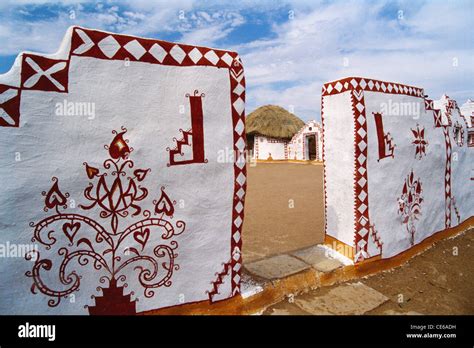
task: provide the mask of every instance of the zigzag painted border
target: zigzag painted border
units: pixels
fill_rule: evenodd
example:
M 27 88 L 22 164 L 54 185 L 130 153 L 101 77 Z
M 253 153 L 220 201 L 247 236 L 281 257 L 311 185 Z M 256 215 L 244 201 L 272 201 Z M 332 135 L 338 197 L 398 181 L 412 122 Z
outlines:
M 240 58 L 236 52 L 168 42 L 100 31 L 74 26 L 67 33 L 66 39 L 71 39 L 64 47 L 68 47 L 67 59 L 55 59 L 59 55 L 20 54 L 21 63 L 20 80 L 19 86 L 0 84 L 0 127 L 20 127 L 20 112 L 19 107 L 22 90 L 37 90 L 41 91 L 67 93 L 68 89 L 68 73 L 71 56 L 108 60 L 116 60 L 174 66 L 207 66 L 219 69 L 228 69 L 229 73 L 234 149 L 234 191 L 233 200 L 230 255 L 232 270 L 232 295 L 240 294 L 240 278 L 242 262 L 241 251 L 242 245 L 241 234 L 244 215 L 244 204 L 246 189 L 246 148 L 245 125 L 245 81 L 244 72 Z M 15 96 L 11 97 L 12 90 L 16 92 Z
M 379 92 L 393 94 L 400 94 L 409 95 L 417 97 L 424 97 L 424 93 L 423 89 L 407 85 L 400 84 L 398 83 L 388 82 L 372 79 L 357 77 L 349 77 L 331 82 L 329 82 L 324 84 L 322 90 L 322 96 L 337 94 L 350 90 L 358 89 L 358 90 Z
M 223 268 L 221 272 L 220 273 L 216 273 L 216 279 L 212 284 L 212 288 L 211 290 L 207 292 L 209 297 L 209 302 L 211 303 L 215 302 L 214 297 L 215 295 L 220 294 L 219 291 L 219 286 L 223 284 L 224 283 L 224 279 L 229 273 L 230 268 L 231 270 L 231 262 L 226 262 L 228 263 L 223 264 Z
M 355 152 L 354 156 L 355 164 L 354 182 L 355 202 L 354 208 L 355 224 L 354 228 L 355 262 L 362 261 L 368 257 L 368 245 L 370 221 L 369 214 L 368 189 L 367 166 L 367 149 L 368 145 L 367 134 L 367 123 L 365 111 L 365 106 L 364 91 L 361 89 L 353 89 L 351 95 L 352 108 L 354 121 L 354 128 Z
M 323 129 L 323 163 L 325 167 L 324 116 L 323 111 L 324 97 L 350 91 L 355 129 L 354 139 L 355 159 L 354 186 L 355 197 L 354 208 L 354 239 L 356 254 L 354 258 L 355 262 L 363 261 L 368 255 L 367 251 L 370 225 L 368 201 L 367 178 L 367 126 L 365 112 L 364 91 L 407 95 L 424 99 L 425 110 L 433 111 L 434 121 L 434 127 L 444 127 L 446 151 L 445 178 L 445 202 L 446 206 L 445 217 L 446 228 L 451 227 L 451 144 L 447 129 L 448 125 L 443 125 L 441 119 L 441 110 L 434 108 L 434 102 L 426 97 L 423 89 L 402 84 L 358 77 L 349 77 L 324 84 L 322 89 L 321 100 L 321 113 Z M 324 173 L 325 214 L 327 214 L 327 206 L 326 173 Z M 456 108 L 458 104 L 452 103 L 446 108 Z M 325 233 L 327 236 L 327 224 L 325 220 Z

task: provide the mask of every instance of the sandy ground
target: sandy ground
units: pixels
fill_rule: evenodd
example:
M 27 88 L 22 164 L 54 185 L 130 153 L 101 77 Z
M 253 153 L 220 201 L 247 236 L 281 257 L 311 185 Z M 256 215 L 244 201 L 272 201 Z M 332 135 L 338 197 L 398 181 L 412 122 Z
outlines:
M 390 271 L 381 273 L 359 281 L 385 295 L 389 300 L 380 306 L 366 313 L 375 315 L 384 314 L 436 314 L 442 315 L 461 314 L 474 314 L 474 229 L 457 237 L 441 241 L 424 253 L 415 257 L 405 264 Z M 266 309 L 264 314 L 281 314 L 304 315 L 311 314 L 302 310 L 293 303 L 283 301 Z M 306 300 L 313 299 L 326 294 L 332 289 L 339 285 L 314 290 L 293 299 L 301 298 Z
M 367 278 L 363 283 L 386 295 L 391 300 L 369 313 L 372 314 L 383 314 L 388 311 L 413 311 L 425 314 L 474 314 L 474 229 L 458 237 L 441 241 L 434 247 L 413 259 L 401 267 L 390 272 Z
M 322 243 L 324 239 L 323 173 L 323 165 L 280 163 L 259 163 L 254 167 L 248 165 L 248 181 L 245 208 L 245 217 L 243 231 L 243 261 L 247 263 L 273 255 L 296 250 L 317 244 Z

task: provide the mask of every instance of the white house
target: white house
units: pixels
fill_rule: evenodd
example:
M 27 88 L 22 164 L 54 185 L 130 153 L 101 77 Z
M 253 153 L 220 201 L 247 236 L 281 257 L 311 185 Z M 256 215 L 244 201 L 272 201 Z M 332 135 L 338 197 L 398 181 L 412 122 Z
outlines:
M 313 120 L 305 124 L 292 138 L 288 145 L 288 158 L 295 160 L 313 160 L 322 161 L 322 129 L 321 124 Z
M 246 119 L 246 123 L 248 147 L 252 152 L 252 158 L 258 160 L 286 160 L 290 159 L 288 150 L 290 141 L 299 130 L 304 126 L 304 122 L 296 116 L 279 106 L 271 105 L 265 105 L 251 112 Z

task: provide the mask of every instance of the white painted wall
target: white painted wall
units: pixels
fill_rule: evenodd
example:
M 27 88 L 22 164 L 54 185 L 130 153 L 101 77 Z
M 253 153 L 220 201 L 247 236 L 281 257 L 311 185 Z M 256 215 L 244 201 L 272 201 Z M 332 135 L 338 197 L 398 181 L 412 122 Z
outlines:
M 456 102 L 445 95 L 435 102 L 435 107 L 440 108 L 447 119 L 449 117 L 452 125 L 457 124 L 461 125 L 463 134 L 462 143 L 458 142 L 459 138 L 455 138 L 454 129 L 453 125 L 449 129 L 449 133 L 452 149 L 452 159 L 451 163 L 452 169 L 452 195 L 451 216 L 452 224 L 456 225 L 460 222 L 462 222 L 472 215 L 472 188 L 474 183 L 471 179 L 474 175 L 474 147 L 468 147 L 468 124 L 467 122 L 469 118 L 460 113 L 461 110 L 456 106 L 449 108 L 450 100 L 452 105 Z
M 425 110 L 423 98 L 401 95 L 396 95 L 365 91 L 365 100 L 368 130 L 368 164 L 369 204 L 370 222 L 377 230 L 383 243 L 383 258 L 391 257 L 411 247 L 408 233 L 405 226 L 402 222 L 402 217 L 398 212 L 398 200 L 401 195 L 405 178 L 413 171 L 415 177 L 420 179 L 422 183 L 424 202 L 421 203 L 421 216 L 416 222 L 415 245 L 435 232 L 444 230 L 444 174 L 446 158 L 443 132 L 441 128 L 434 128 L 432 112 Z M 378 145 L 373 112 L 381 112 L 381 103 L 388 103 L 389 99 L 393 103 L 413 103 L 421 112 L 420 116 L 407 114 L 395 115 L 383 115 L 384 133 L 390 132 L 395 145 L 394 158 L 389 157 L 378 161 Z M 425 129 L 425 137 L 428 142 L 426 150 L 426 156 L 420 159 L 415 158 L 415 146 L 411 143 L 415 140 L 411 129 L 416 129 L 417 124 Z M 376 253 L 375 248 L 370 250 L 369 257 Z M 374 243 L 369 237 L 369 246 Z
M 285 140 L 278 139 L 261 136 L 255 136 L 254 147 L 254 158 L 261 160 L 266 160 L 270 159 L 270 157 L 274 160 L 283 160 L 287 159 L 287 155 L 285 153 L 285 145 L 289 143 Z
M 363 104 L 356 101 L 357 107 L 365 112 L 367 129 L 367 144 L 355 144 L 354 131 L 354 123 L 362 121 L 356 118 L 350 96 L 352 82 L 354 86 L 360 86 L 359 82 L 351 78 L 325 84 L 323 91 L 323 99 L 322 113 L 324 132 L 326 208 L 327 234 L 353 247 L 356 234 L 354 216 L 355 162 L 362 159 L 354 157 L 356 146 L 367 147 L 368 205 L 370 225 L 376 233 L 369 232 L 367 258 L 379 255 L 383 258 L 390 258 L 412 247 L 407 227 L 399 211 L 399 204 L 406 178 L 413 172 L 415 180 L 419 178 L 422 184 L 421 214 L 412 222 L 415 228 L 414 245 L 435 233 L 456 225 L 474 215 L 474 186 L 472 181 L 474 149 L 466 147 L 467 139 L 461 148 L 453 143 L 452 126 L 446 126 L 452 145 L 452 161 L 447 161 L 446 141 L 443 127 L 435 127 L 433 110 L 426 106 L 422 91 L 416 96 L 407 95 L 408 86 L 403 93 L 388 93 L 388 85 L 393 92 L 395 84 L 366 79 L 364 81 Z M 379 147 L 374 113 L 382 113 L 384 133 L 390 133 L 395 145 L 393 156 L 379 158 Z M 447 163 L 451 165 L 451 180 L 452 196 L 455 200 L 460 216 L 458 221 L 449 197 L 445 198 L 445 174 Z M 425 156 L 417 157 L 414 131 L 418 127 L 424 130 L 424 140 L 428 142 Z M 447 124 L 449 118 L 444 106 L 448 102 L 446 98 L 435 103 L 435 107 L 440 108 L 443 124 Z M 398 112 L 384 112 L 384 107 L 391 105 L 409 105 L 414 109 Z M 452 122 L 463 121 L 457 109 L 451 111 Z M 372 235 L 376 236 L 382 243 L 382 254 Z M 446 218 L 446 207 L 451 213 L 451 220 Z M 397 91 L 405 87 L 397 85 Z M 336 94 L 324 95 L 330 91 Z
M 72 55 L 69 64 L 69 93 L 23 89 L 21 93 L 21 117 L 19 127 L 0 127 L 0 238 L 0 245 L 31 245 L 35 229 L 29 225 L 55 213 L 54 209 L 43 210 L 45 199 L 41 191 L 48 192 L 52 185 L 52 177 L 58 177 L 61 193 L 69 192 L 66 209 L 59 208 L 62 213 L 81 214 L 93 219 L 110 231 L 110 220 L 99 215 L 100 209 L 83 210 L 78 205 L 91 203 L 84 197 L 84 189 L 98 178 L 87 178 L 84 163 L 104 170 L 104 160 L 110 157 L 105 145 L 109 145 L 114 137 L 112 130 L 120 132 L 123 125 L 128 130 L 124 137 L 135 150 L 129 155 L 136 168 L 150 169 L 143 181 L 136 183 L 148 189 L 148 196 L 140 204 L 142 211 L 149 210 L 152 218 L 161 218 L 162 214 L 155 215 L 155 201 L 160 200 L 162 186 L 175 206 L 173 217 L 164 216 L 177 228 L 181 219 L 186 224 L 185 231 L 169 240 L 163 240 L 164 228 L 151 229 L 146 246 L 142 248 L 134 234 L 118 250 L 123 261 L 133 257 L 135 253 L 124 254 L 126 248 L 135 248 L 139 253 L 148 255 L 159 262 L 158 277 L 145 278 L 145 283 L 158 282 L 164 271 L 161 262 L 168 260 L 154 253 L 154 246 L 160 244 L 177 245 L 174 269 L 170 282 L 145 294 L 134 266 L 149 267 L 148 261 L 140 261 L 124 269 L 127 285 L 125 293 L 134 292 L 132 299 L 140 299 L 136 304 L 138 312 L 197 301 L 208 301 L 213 284 L 231 258 L 232 226 L 242 226 L 241 215 L 233 212 L 234 188 L 244 184 L 246 179 L 243 173 L 236 178 L 234 161 L 219 161 L 220 150 L 234 149 L 234 132 L 245 135 L 242 121 L 234 125 L 232 110 L 243 111 L 243 100 L 237 100 L 232 107 L 229 69 L 206 66 L 179 66 L 145 62 L 101 59 Z M 32 270 L 34 262 L 19 257 L 2 257 L 0 264 L 0 314 L 87 314 L 86 305 L 93 306 L 95 302 L 90 295 L 102 296 L 98 286 L 108 286 L 100 280 L 106 273 L 104 268 L 96 271 L 91 262 L 83 266 L 71 261 L 65 274 L 75 271 L 82 277 L 73 302 L 64 297 L 56 307 L 48 306 L 48 300 L 55 299 L 36 290 L 36 295 L 30 291 L 34 280 L 24 274 Z M 203 99 L 205 163 L 170 166 L 168 147 L 173 148 L 181 135 L 179 129 L 190 130 L 190 111 L 187 93 L 193 95 L 195 90 L 206 94 Z M 60 284 L 58 273 L 63 257 L 58 252 L 62 246 L 72 252 L 85 245 L 76 245 L 79 237 L 87 237 L 99 252 L 104 252 L 104 242 L 97 242 L 93 231 L 83 222 L 71 244 L 61 224 L 52 224 L 48 227 L 56 241 L 50 250 L 36 242 L 41 259 L 51 259 L 53 270 L 41 269 L 42 279 L 48 287 L 62 292 L 71 284 Z M 95 105 L 95 118 L 55 115 L 55 104 L 67 102 L 87 102 Z M 8 74 L 0 76 L 0 85 L 18 86 L 21 64 L 16 64 Z M 222 299 L 233 296 L 229 272 L 223 274 L 218 297 Z M 59 52 L 51 57 L 68 60 L 72 29 L 70 29 Z M 132 211 L 120 218 L 119 231 L 145 217 L 134 216 Z M 243 186 L 236 194 L 243 197 Z M 106 180 L 114 179 L 110 172 Z M 182 57 L 175 51 L 178 60 Z
M 350 246 L 354 246 L 354 195 L 352 178 L 354 171 L 354 142 L 352 134 L 354 133 L 354 125 L 352 113 L 350 106 L 350 92 L 348 92 L 328 97 L 323 97 L 323 106 L 322 115 L 324 134 L 324 170 L 325 174 L 326 210 L 325 216 L 326 222 L 326 233 Z
M 288 145 L 288 158 L 296 160 L 309 160 L 308 143 L 307 136 L 317 134 L 317 139 L 316 137 L 317 142 L 316 146 L 318 147 L 317 156 L 316 160 L 322 161 L 322 129 L 321 125 L 317 122 L 313 120 L 305 124 L 294 136 L 291 140 Z

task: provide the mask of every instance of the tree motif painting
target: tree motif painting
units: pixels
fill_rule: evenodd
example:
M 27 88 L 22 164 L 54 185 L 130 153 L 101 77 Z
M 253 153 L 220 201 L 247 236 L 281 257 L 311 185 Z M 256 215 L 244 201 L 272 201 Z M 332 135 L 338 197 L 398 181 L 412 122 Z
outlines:
M 422 184 L 419 178 L 415 180 L 413 169 L 405 180 L 402 190 L 402 194 L 398 200 L 399 206 L 398 212 L 402 218 L 402 224 L 405 224 L 410 240 L 410 244 L 414 245 L 416 229 L 415 223 L 421 215 L 421 205 L 423 201 L 422 192 Z
M 184 221 L 179 220 L 172 224 L 175 201 L 171 201 L 163 186 L 153 204 L 153 209 L 142 209 L 141 202 L 148 197 L 150 190 L 142 185 L 151 169 L 135 168 L 135 163 L 128 158 L 134 150 L 123 137 L 127 131 L 123 126 L 120 133 L 113 130 L 114 137 L 110 145 L 104 146 L 110 156 L 102 163 L 102 169 L 84 162 L 86 175 L 91 181 L 82 194 L 89 203 L 78 206 L 84 214 L 70 213 L 67 201 L 69 193 L 61 191 L 58 178 L 52 177 L 53 184 L 48 192 L 44 191 L 44 211 L 53 213 L 37 223 L 33 222 L 29 225 L 34 229 L 32 241 L 38 243 L 44 250 L 30 252 L 25 258 L 34 261 L 33 269 L 25 274 L 34 280 L 30 290 L 34 294 L 40 293 L 49 297 L 48 304 L 51 308 L 58 306 L 62 299 L 81 290 L 81 281 L 91 272 L 97 272 L 101 274 L 97 290 L 102 292 L 102 296 L 90 295 L 95 301 L 95 306 L 88 306 L 89 314 L 136 314 L 136 300 L 142 295 L 131 292 L 124 294 L 128 284 L 124 270 L 132 266 L 137 273 L 137 279 L 146 298 L 153 297 L 157 288 L 171 286 L 173 273 L 180 269 L 176 261 L 178 244 L 173 238 L 185 231 L 186 225 Z M 54 265 L 49 256 L 42 258 L 43 253 L 51 256 L 53 246 L 62 260 L 59 265 Z M 85 213 L 97 209 L 101 219 L 105 220 L 107 224 L 89 217 Z M 131 225 L 123 226 L 120 221 L 127 217 L 137 219 Z M 58 245 L 60 233 L 70 242 L 65 245 Z M 56 281 L 55 285 L 50 284 L 52 278 Z M 50 274 L 57 270 L 57 275 Z

